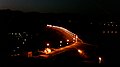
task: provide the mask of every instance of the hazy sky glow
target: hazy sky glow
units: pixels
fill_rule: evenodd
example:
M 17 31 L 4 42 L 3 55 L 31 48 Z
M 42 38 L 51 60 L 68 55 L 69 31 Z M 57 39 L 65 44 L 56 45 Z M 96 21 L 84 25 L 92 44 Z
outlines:
M 82 12 L 86 11 L 90 11 L 94 10 L 92 11 L 99 9 L 100 7 L 100 9 L 104 7 L 105 8 L 109 10 L 110 9 L 115 8 L 119 9 L 117 7 L 119 3 L 115 2 L 114 3 L 111 1 L 110 0 L 108 4 L 106 0 L 106 2 L 101 0 L 102 1 L 90 0 L 0 0 L 0 9 L 9 9 L 18 10 L 27 11 L 31 11 L 46 12 L 77 12 L 84 11 Z

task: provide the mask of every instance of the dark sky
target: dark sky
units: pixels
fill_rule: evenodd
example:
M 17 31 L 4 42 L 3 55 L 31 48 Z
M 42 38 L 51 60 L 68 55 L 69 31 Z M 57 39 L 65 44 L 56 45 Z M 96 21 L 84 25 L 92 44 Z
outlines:
M 0 9 L 10 9 L 15 10 L 30 11 L 45 12 L 59 12 L 57 13 L 66 12 L 68 13 L 71 12 L 69 13 L 74 12 L 78 13 L 81 12 L 95 12 L 100 10 L 102 11 L 109 12 L 107 13 L 112 12 L 119 11 L 120 6 L 119 2 L 120 4 L 119 0 L 112 0 L 114 1 L 110 0 L 0 0 Z

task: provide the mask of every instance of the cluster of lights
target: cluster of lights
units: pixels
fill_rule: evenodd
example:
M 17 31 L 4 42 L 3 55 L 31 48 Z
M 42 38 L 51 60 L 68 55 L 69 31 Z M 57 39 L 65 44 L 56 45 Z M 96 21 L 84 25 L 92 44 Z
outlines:
M 113 24 L 113 22 L 108 22 L 110 23 L 105 23 L 102 25 L 106 26 L 105 25 L 114 27 L 115 25 L 117 28 L 118 25 L 117 24 Z
M 52 27 L 57 28 L 63 30 L 67 33 L 71 35 L 72 36 L 75 34 L 66 29 L 62 27 L 51 25 L 47 25 L 47 27 Z
M 25 32 L 20 32 L 22 33 L 18 32 L 19 33 L 16 32 L 14 33 L 8 33 L 8 34 L 11 39 L 15 39 L 16 40 L 15 43 L 19 43 L 17 44 L 20 46 L 15 47 L 15 49 L 12 49 L 12 54 L 10 53 L 11 56 L 19 56 L 21 55 L 17 52 L 21 49 L 23 49 L 20 47 L 23 45 L 19 45 L 20 44 L 22 44 L 25 46 L 27 45 L 24 45 L 26 42 L 27 41 L 29 41 L 27 39 L 32 37 L 32 35 L 29 35 L 29 34 Z
M 105 33 L 113 33 L 111 34 L 115 33 L 115 34 L 119 32 L 117 31 L 103 31 L 103 35 Z

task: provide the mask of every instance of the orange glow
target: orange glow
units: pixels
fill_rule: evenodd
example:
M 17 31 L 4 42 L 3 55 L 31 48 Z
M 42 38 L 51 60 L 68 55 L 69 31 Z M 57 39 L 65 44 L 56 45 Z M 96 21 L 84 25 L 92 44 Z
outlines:
M 46 48 L 44 51 L 45 54 L 51 53 L 51 49 L 50 48 Z
M 32 57 L 32 51 L 30 52 L 28 52 L 28 57 Z
M 78 49 L 78 52 L 81 53 L 82 53 L 82 50 Z

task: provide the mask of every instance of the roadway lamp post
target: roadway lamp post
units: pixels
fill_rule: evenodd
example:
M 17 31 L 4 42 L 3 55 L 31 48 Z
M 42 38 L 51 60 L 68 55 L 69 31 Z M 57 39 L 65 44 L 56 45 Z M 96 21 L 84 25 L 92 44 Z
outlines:
M 60 48 L 62 45 L 61 46 L 62 42 L 63 41 L 60 41 Z
M 77 41 L 78 36 L 76 34 L 76 43 Z
M 67 39 L 67 46 L 69 43 L 68 44 L 69 40 Z

